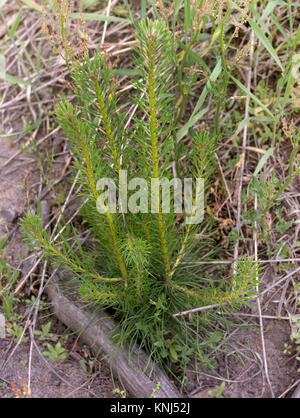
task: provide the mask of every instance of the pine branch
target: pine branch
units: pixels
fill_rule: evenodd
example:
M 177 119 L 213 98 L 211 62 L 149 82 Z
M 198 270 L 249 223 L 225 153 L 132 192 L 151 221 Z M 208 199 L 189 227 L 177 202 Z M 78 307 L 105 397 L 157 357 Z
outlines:
M 57 109 L 57 117 L 67 135 L 71 135 L 72 139 L 76 139 L 77 143 L 80 147 L 85 162 L 84 169 L 86 172 L 87 182 L 95 202 L 102 205 L 101 199 L 98 201 L 99 194 L 97 190 L 93 172 L 92 161 L 84 127 L 84 125 L 78 121 L 74 110 L 71 104 L 66 103 L 60 105 Z M 113 246 L 119 265 L 120 270 L 123 278 L 125 287 L 127 287 L 127 273 L 126 269 L 119 246 L 117 235 L 117 231 L 114 220 L 114 214 L 109 212 L 109 211 L 104 205 L 103 211 L 109 225 Z
M 219 288 L 213 289 L 210 291 L 206 288 L 201 292 L 190 289 L 174 283 L 171 284 L 174 288 L 194 298 L 205 300 L 211 302 L 216 302 L 220 303 L 224 302 L 231 303 L 237 303 L 249 299 L 250 295 L 255 292 L 255 285 L 257 284 L 257 280 L 259 269 L 259 262 L 253 263 L 253 258 L 242 257 L 237 264 L 237 272 L 232 276 L 231 290 L 227 289 L 223 291 Z M 244 297 L 244 299 L 240 299 Z
M 36 222 L 33 221 L 33 216 L 31 213 L 31 220 L 28 216 L 22 223 L 23 228 L 27 231 L 27 233 L 37 245 L 41 246 L 47 251 L 51 254 L 62 260 L 63 262 L 74 270 L 83 273 L 91 278 L 105 282 L 120 282 L 123 280 L 120 278 L 108 278 L 95 274 L 84 268 L 74 262 L 61 251 L 59 249 L 58 245 L 54 245 L 48 240 L 44 237 L 40 231 L 43 227 L 39 224 L 39 220 L 40 219 L 36 218 L 37 224 L 41 227 L 39 228 L 37 227 Z
M 166 35 L 165 29 L 160 22 L 149 23 L 142 22 L 140 25 L 141 35 L 139 36 L 140 44 L 140 49 L 142 57 L 147 85 L 146 97 L 148 102 L 149 120 L 149 136 L 151 147 L 152 177 L 158 180 L 158 186 L 160 177 L 159 160 L 159 146 L 158 142 L 159 122 L 157 116 L 159 112 L 157 108 L 159 101 L 158 96 L 162 97 L 165 87 L 160 90 L 162 73 L 157 71 L 168 69 L 165 63 L 166 57 L 162 52 L 162 48 L 165 51 L 167 45 L 162 42 L 168 42 Z M 164 267 L 166 275 L 166 281 L 168 282 L 170 274 L 170 265 L 169 252 L 166 237 L 166 228 L 161 210 L 159 187 L 155 187 L 154 202 L 155 206 L 158 211 L 156 214 L 162 253 Z
M 108 115 L 106 109 L 104 97 L 102 92 L 101 89 L 100 85 L 96 79 L 95 82 L 95 90 L 98 101 L 99 108 L 102 116 L 102 120 L 104 125 L 107 138 L 109 142 L 110 149 L 113 157 L 115 167 L 116 167 L 117 172 L 118 174 L 121 169 L 121 165 L 120 160 L 118 153 L 115 139 L 112 133 L 112 128 L 109 121 Z

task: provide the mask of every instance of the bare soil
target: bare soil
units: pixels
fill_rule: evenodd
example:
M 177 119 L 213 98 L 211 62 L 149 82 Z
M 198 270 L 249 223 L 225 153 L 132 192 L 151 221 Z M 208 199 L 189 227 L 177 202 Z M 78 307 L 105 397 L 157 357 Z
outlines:
M 193 371 L 189 372 L 190 376 L 191 394 L 192 397 L 208 397 L 208 390 L 215 390 L 222 382 L 226 383 L 225 388 L 221 394 L 226 398 L 262 398 L 281 397 L 294 383 L 298 381 L 297 366 L 295 357 L 283 353 L 285 343 L 290 343 L 290 328 L 288 322 L 283 320 L 267 320 L 265 323 L 265 333 L 264 337 L 265 345 L 265 354 L 268 366 L 269 382 L 267 380 L 265 374 L 263 360 L 264 357 L 260 332 L 258 325 L 254 326 L 249 324 L 248 328 L 241 329 L 234 333 L 230 340 L 232 344 L 232 350 L 227 353 L 216 358 L 217 362 L 214 372 L 207 370 L 198 369 L 197 372 Z M 293 393 L 293 390 L 287 392 L 287 397 Z

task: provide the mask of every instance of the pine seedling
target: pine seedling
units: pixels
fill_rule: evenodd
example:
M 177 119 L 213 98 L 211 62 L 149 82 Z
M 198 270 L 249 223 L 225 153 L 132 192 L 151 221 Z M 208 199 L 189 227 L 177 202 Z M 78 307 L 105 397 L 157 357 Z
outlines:
M 255 292 L 258 264 L 245 257 L 237 262 L 235 274 L 220 279 L 205 272 L 196 264 L 184 263 L 196 260 L 208 243 L 196 238 L 203 213 L 199 208 L 214 168 L 214 152 L 217 140 L 209 130 L 189 130 L 189 146 L 184 147 L 175 139 L 181 123 L 176 111 L 176 58 L 171 33 L 163 21 L 142 20 L 138 26 L 136 36 L 138 45 L 134 62 L 139 75 L 132 82 L 135 91 L 129 103 L 125 102 L 114 76 L 114 68 L 107 54 L 98 52 L 92 58 L 86 53 L 83 59 L 72 61 L 71 75 L 77 99 L 76 106 L 64 99 L 56 105 L 56 114 L 59 124 L 70 141 L 74 155 L 74 166 L 78 173 L 77 180 L 82 186 L 82 195 L 88 199 L 81 212 L 94 234 L 93 244 L 83 247 L 74 227 L 72 233 L 76 246 L 72 246 L 68 237 L 61 231 L 56 242 L 52 241 L 48 232 L 43 229 L 39 214 L 33 214 L 31 208 L 22 223 L 28 243 L 33 247 L 40 247 L 45 255 L 51 257 L 63 267 L 72 271 L 79 281 L 79 293 L 82 300 L 110 309 L 120 324 L 114 335 L 114 342 L 132 344 L 137 342 L 158 362 L 179 362 L 196 355 L 203 357 L 202 346 L 198 344 L 200 336 L 208 335 L 213 327 L 207 316 L 195 315 L 187 320 L 185 316 L 174 316 L 179 312 L 216 302 L 220 307 L 245 303 Z M 182 196 L 182 175 L 192 179 L 189 203 L 179 209 L 178 196 Z M 175 155 L 184 158 L 180 179 L 172 169 Z M 128 110 L 133 103 L 138 107 L 132 118 Z M 160 354 L 167 353 L 167 359 Z

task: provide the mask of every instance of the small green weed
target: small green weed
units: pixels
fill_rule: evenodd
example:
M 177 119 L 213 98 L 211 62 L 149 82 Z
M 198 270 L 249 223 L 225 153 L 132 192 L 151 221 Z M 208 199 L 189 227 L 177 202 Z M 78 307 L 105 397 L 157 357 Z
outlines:
M 40 341 L 50 340 L 51 341 L 58 341 L 56 340 L 60 337 L 59 336 L 55 334 L 50 332 L 51 327 L 51 323 L 50 321 L 46 324 L 41 326 L 41 330 L 35 330 L 34 333 L 39 337 Z
M 119 388 L 115 388 L 114 390 L 113 388 L 113 393 L 120 395 L 121 398 L 126 398 L 126 391 L 124 390 L 120 390 Z
M 217 388 L 213 390 L 209 390 L 208 393 L 211 396 L 215 398 L 224 398 L 224 396 L 222 394 L 225 388 L 225 382 L 221 382 L 223 383 Z
M 67 357 L 68 355 L 66 352 L 65 348 L 63 347 L 62 346 L 60 341 L 59 340 L 55 346 L 53 346 L 49 343 L 46 343 L 44 344 L 45 346 L 48 350 L 47 351 L 43 351 L 43 353 L 47 358 L 48 356 L 50 360 L 54 362 L 60 361 L 64 361 Z
M 24 329 L 23 326 L 19 325 L 15 322 L 11 323 L 13 324 L 7 324 L 7 328 L 6 329 L 8 334 L 12 335 L 12 336 L 16 337 L 18 343 L 20 341 L 25 342 L 29 339 L 23 335 L 23 339 L 22 336 L 22 334 Z M 21 341 L 21 337 L 22 339 Z

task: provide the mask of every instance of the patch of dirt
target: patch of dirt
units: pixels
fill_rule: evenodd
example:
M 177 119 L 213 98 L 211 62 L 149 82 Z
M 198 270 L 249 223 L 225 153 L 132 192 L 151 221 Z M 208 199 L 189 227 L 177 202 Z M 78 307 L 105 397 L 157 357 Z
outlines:
M 50 360 L 46 358 L 43 359 L 38 352 L 34 349 L 32 353 L 31 364 L 30 371 L 31 369 L 31 397 L 36 398 L 99 398 L 114 397 L 112 381 L 109 369 L 99 362 L 97 369 L 89 373 L 85 372 L 80 364 L 80 359 L 84 358 L 81 353 L 84 352 L 84 347 L 78 347 L 78 351 L 72 352 L 68 359 L 60 363 L 52 364 Z M 5 367 L 1 374 L 0 381 L 0 398 L 7 397 L 16 397 L 16 392 L 15 387 L 22 391 L 22 386 L 25 382 L 27 386 L 29 372 L 28 359 L 30 351 L 30 344 L 22 342 Z M 0 340 L 0 357 L 5 350 L 10 341 L 6 340 Z M 26 398 L 26 392 L 22 395 Z
M 285 344 L 291 344 L 290 336 L 291 330 L 289 321 L 284 319 L 264 319 L 264 348 L 258 321 L 249 323 L 247 327 L 236 329 L 228 341 L 232 348 L 221 355 L 216 355 L 216 364 L 213 372 L 209 369 L 200 366 L 198 370 L 189 370 L 189 390 L 192 397 L 206 397 L 209 390 L 215 391 L 221 383 L 226 383 L 221 395 L 226 398 L 255 398 L 288 397 L 293 394 L 293 390 L 289 391 L 293 384 L 299 381 L 299 376 L 296 356 L 291 353 L 284 354 Z M 266 358 L 268 379 L 266 375 L 264 359 Z
M 289 323 L 283 320 L 268 320 L 265 324 L 265 332 L 264 336 L 265 344 L 265 353 L 267 361 L 269 379 L 270 385 L 269 385 L 264 372 L 262 338 L 261 340 L 260 330 L 250 328 L 240 330 L 234 337 L 236 348 L 241 354 L 241 362 L 238 362 L 236 357 L 230 354 L 224 357 L 224 364 L 220 366 L 219 373 L 225 377 L 227 374 L 229 380 L 233 380 L 233 382 L 227 384 L 223 393 L 225 397 L 246 398 L 256 398 L 271 397 L 272 393 L 277 398 L 298 378 L 296 360 L 284 355 L 284 343 L 290 343 L 290 328 Z

